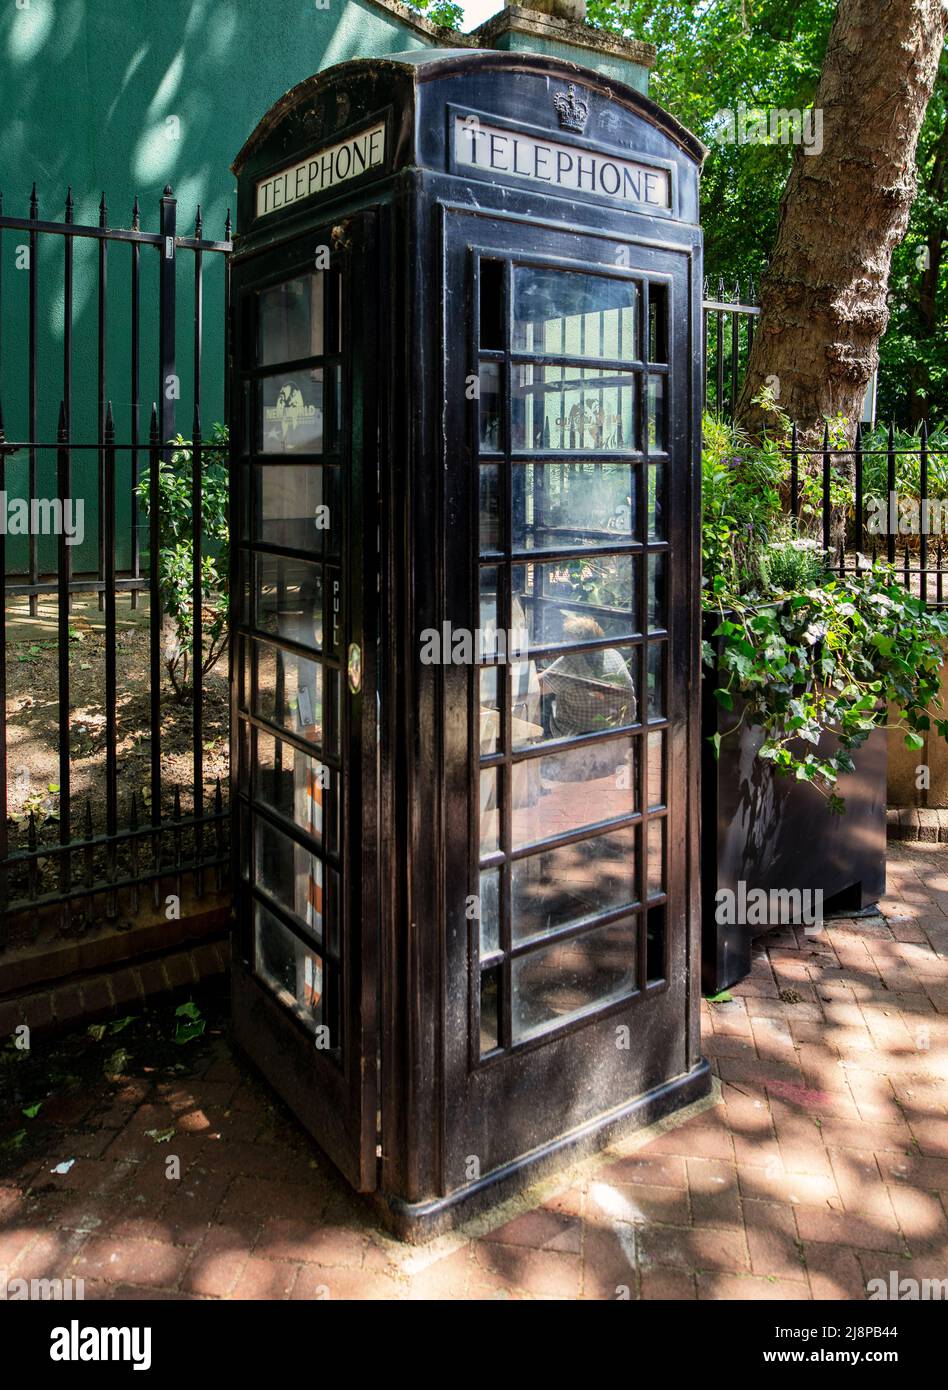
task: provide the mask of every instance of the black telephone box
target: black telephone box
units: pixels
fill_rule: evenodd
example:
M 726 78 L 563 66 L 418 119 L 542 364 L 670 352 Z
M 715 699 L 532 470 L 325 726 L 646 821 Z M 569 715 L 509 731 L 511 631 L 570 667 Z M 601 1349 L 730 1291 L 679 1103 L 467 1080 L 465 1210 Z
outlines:
M 397 1231 L 426 1234 L 542 1171 L 566 1151 L 655 1119 L 707 1093 L 711 1077 L 699 1049 L 698 769 L 699 765 L 699 429 L 701 257 L 697 188 L 702 146 L 645 96 L 565 61 L 525 54 L 431 50 L 342 65 L 295 86 L 263 119 L 238 157 L 238 235 L 232 275 L 233 683 L 236 908 L 233 1009 L 237 1039 L 355 1188 L 375 1197 Z

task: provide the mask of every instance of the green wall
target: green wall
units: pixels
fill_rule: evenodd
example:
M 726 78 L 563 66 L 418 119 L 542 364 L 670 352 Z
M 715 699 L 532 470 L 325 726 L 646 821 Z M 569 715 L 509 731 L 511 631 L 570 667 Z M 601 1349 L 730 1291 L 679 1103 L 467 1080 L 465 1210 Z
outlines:
M 36 180 L 40 217 L 60 220 L 71 183 L 77 222 L 97 223 L 99 198 L 106 191 L 109 225 L 127 228 L 137 193 L 143 230 L 158 231 L 158 201 L 167 182 L 178 197 L 178 234 L 192 234 L 197 204 L 203 209 L 205 237 L 222 239 L 227 208 L 236 206 L 231 161 L 258 120 L 281 94 L 315 71 L 352 58 L 427 46 L 420 34 L 363 0 L 286 0 L 162 0 L 158 5 L 121 0 L 8 0 L 0 13 L 0 182 L 6 215 L 28 217 L 30 186 Z M 27 271 L 19 267 L 27 234 L 6 229 L 0 237 L 2 324 L 0 391 L 8 440 L 27 437 Z M 39 259 L 38 434 L 44 440 L 54 438 L 62 387 L 63 357 L 62 239 L 45 237 Z M 93 242 L 75 243 L 73 438 L 96 439 L 97 253 Z M 128 303 L 130 268 L 129 248 L 112 243 L 108 252 L 107 395 L 113 400 L 117 440 L 130 437 Z M 223 303 L 220 257 L 206 257 L 203 420 L 205 434 L 222 414 Z M 157 255 L 148 248 L 142 251 L 142 429 L 146 436 L 151 402 L 157 391 Z M 189 436 L 193 414 L 191 256 L 180 255 L 177 348 L 182 385 L 177 427 Z M 72 550 L 76 572 L 95 565 L 97 513 L 95 455 L 73 455 L 73 495 L 86 499 L 85 544 Z M 119 565 L 128 563 L 132 528 L 128 456 L 119 456 Z M 21 453 L 6 465 L 9 496 L 26 496 L 26 460 Z M 37 455 L 38 494 L 55 495 L 53 455 Z M 26 542 L 8 540 L 8 570 L 24 571 Z M 41 567 L 55 567 L 55 542 L 42 540 Z

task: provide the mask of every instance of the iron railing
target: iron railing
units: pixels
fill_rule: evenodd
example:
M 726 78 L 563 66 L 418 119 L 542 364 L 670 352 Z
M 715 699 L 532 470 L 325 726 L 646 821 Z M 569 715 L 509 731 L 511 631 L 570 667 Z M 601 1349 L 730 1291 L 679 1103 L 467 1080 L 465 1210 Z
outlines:
M 705 408 L 725 419 L 733 419 L 753 341 L 756 321 L 761 311 L 756 302 L 756 291 L 752 277 L 743 286 L 736 280 L 730 292 L 726 291 L 723 279 L 719 279 L 714 295 L 705 280 L 703 310 L 703 368 L 702 397 Z
M 0 612 L 0 950 L 17 913 L 58 905 L 64 926 L 89 925 L 102 898 L 107 919 L 117 916 L 122 893 L 136 911 L 142 885 L 151 884 L 157 906 L 162 880 L 172 878 L 179 892 L 186 877 L 201 896 L 206 872 L 220 885 L 228 858 L 227 821 L 220 781 L 206 793 L 203 768 L 202 591 L 202 402 L 205 258 L 222 267 L 221 301 L 226 304 L 231 244 L 229 210 L 223 240 L 204 239 L 200 207 L 192 236 L 177 235 L 175 198 L 169 186 L 160 201 L 158 232 L 142 231 L 137 198 L 129 228 L 111 228 L 103 193 L 97 225 L 77 223 L 71 190 L 62 221 L 41 219 L 35 184 L 26 218 L 0 212 L 0 495 L 6 500 L 9 460 L 26 460 L 18 481 L 30 501 L 55 477 L 54 498 L 63 505 L 73 494 L 75 460 L 95 462 L 84 476 L 96 504 L 98 562 L 77 572 L 64 529 L 60 525 L 52 574 L 43 569 L 52 549 L 32 528 L 9 574 L 7 537 L 0 526 L 0 570 L 6 590 Z M 177 366 L 177 316 L 182 251 L 191 258 L 192 352 L 189 372 L 193 407 L 191 502 L 194 544 L 191 581 L 193 674 L 191 741 L 192 786 L 166 785 L 162 763 L 162 618 L 158 583 L 160 516 L 159 460 L 170 461 L 181 389 Z M 56 602 L 58 777 L 55 814 L 43 824 L 33 809 L 12 827 L 9 817 L 11 763 L 7 701 L 7 607 L 11 599 L 26 597 L 29 617 L 36 618 L 43 595 Z M 77 804 L 72 792 L 70 625 L 74 598 L 83 592 L 97 594 L 105 636 L 102 698 L 105 738 L 101 792 Z M 120 803 L 116 596 L 148 593 L 149 785 L 130 789 Z M 95 289 L 96 329 L 89 330 L 75 304 L 75 251 L 80 240 L 93 242 L 96 257 L 83 267 Z M 54 370 L 46 324 L 57 311 L 62 334 L 61 386 L 56 420 L 40 423 Z M 7 439 L 3 423 L 3 384 L 17 371 L 25 399 L 16 400 L 23 426 Z M 147 557 L 140 547 L 138 489 L 142 459 L 150 465 Z M 155 372 L 156 396 L 146 437 L 141 430 L 143 367 Z M 18 272 L 26 271 L 25 289 L 7 273 L 4 237 L 20 233 Z M 117 302 L 113 286 L 120 247 L 127 275 L 127 294 Z M 124 489 L 131 535 L 117 533 L 117 506 Z M 120 367 L 110 371 L 110 345 L 120 336 Z M 76 364 L 95 392 L 76 390 Z M 9 342 L 26 350 L 19 361 L 4 356 Z M 215 387 L 227 380 L 223 362 L 215 365 Z M 77 417 L 87 422 L 84 438 L 74 427 Z M 143 305 L 156 311 L 157 322 L 143 316 Z M 117 438 L 117 412 L 128 437 Z M 50 267 L 56 260 L 62 269 L 53 282 Z M 127 563 L 116 563 L 121 544 Z

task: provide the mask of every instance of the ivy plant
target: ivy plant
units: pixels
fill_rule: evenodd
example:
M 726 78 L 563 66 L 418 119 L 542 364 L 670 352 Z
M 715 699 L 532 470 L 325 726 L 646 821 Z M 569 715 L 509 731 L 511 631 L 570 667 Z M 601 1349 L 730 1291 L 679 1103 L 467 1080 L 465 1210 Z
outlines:
M 908 592 L 887 565 L 865 561 L 855 573 L 834 574 L 816 540 L 799 534 L 797 523 L 784 516 L 780 500 L 781 467 L 772 441 L 756 446 L 717 421 L 707 435 L 703 459 L 704 501 L 704 608 L 712 616 L 710 638 L 703 646 L 703 659 L 725 727 L 709 736 L 717 757 L 722 741 L 743 726 L 757 726 L 764 736 L 757 754 L 778 773 L 811 784 L 826 797 L 832 812 L 845 810 L 837 789 L 838 777 L 854 768 L 852 755 L 874 729 L 895 720 L 909 748 L 920 749 L 930 728 L 948 741 L 948 719 L 940 718 L 940 677 L 948 619 Z M 730 492 L 721 480 L 722 457 L 734 482 Z M 722 444 L 730 433 L 731 448 Z

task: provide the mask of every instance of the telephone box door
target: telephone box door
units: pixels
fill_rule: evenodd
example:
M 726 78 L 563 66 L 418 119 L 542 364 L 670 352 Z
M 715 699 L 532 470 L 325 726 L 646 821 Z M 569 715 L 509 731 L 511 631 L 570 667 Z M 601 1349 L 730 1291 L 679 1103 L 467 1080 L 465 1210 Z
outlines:
M 329 226 L 234 264 L 232 435 L 236 480 L 233 720 L 236 747 L 238 883 L 234 962 L 234 1025 L 239 1042 L 353 1185 L 371 1191 L 376 1182 L 376 867 L 374 835 L 376 783 L 376 476 L 374 409 L 375 326 L 370 320 L 379 297 L 366 291 L 377 264 L 374 218 L 365 214 L 348 222 L 341 245 Z

